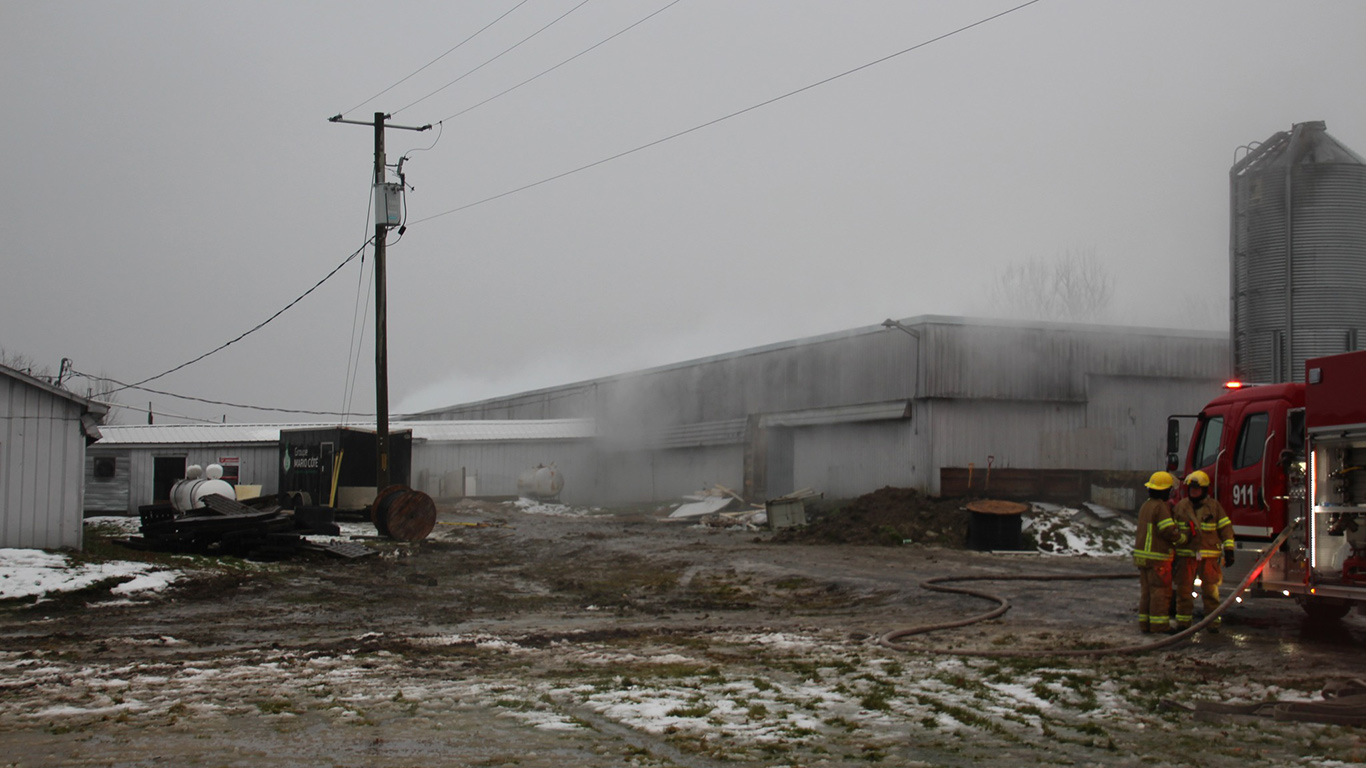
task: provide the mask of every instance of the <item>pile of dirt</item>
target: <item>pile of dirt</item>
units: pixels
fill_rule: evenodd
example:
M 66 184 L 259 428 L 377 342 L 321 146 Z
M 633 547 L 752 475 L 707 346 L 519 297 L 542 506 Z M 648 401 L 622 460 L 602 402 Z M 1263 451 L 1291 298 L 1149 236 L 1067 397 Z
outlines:
M 914 489 L 892 487 L 888 486 L 853 500 L 807 503 L 808 525 L 802 528 L 784 530 L 775 535 L 774 541 L 798 543 L 898 545 L 912 543 L 958 548 L 966 546 L 970 516 L 960 499 L 943 499 L 924 496 Z

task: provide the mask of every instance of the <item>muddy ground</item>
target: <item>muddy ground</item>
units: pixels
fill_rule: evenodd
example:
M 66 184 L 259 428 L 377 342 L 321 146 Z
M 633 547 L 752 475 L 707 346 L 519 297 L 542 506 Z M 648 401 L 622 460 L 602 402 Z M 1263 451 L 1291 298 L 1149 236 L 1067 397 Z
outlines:
M 773 534 L 664 521 L 668 509 L 595 511 L 577 516 L 529 514 L 505 505 L 444 508 L 434 535 L 416 546 L 374 542 L 383 555 L 352 562 L 318 557 L 266 565 L 122 552 L 88 535 L 91 556 L 145 557 L 196 572 L 160 596 L 130 604 L 97 589 L 44 602 L 0 603 L 0 765 L 648 766 L 1039 765 L 1343 766 L 1366 763 L 1366 731 L 1344 727 L 1254 719 L 1199 721 L 1162 701 L 1312 699 L 1329 679 L 1365 675 L 1366 620 L 1354 613 L 1338 625 L 1314 626 L 1286 599 L 1254 599 L 1231 615 L 1223 631 L 1164 652 L 1093 659 L 974 659 L 885 649 L 875 639 L 889 629 L 960 618 L 991 607 L 978 599 L 922 591 L 921 579 L 953 573 L 1106 573 L 1132 569 L 1123 558 L 994 555 L 926 544 L 891 546 L 774 541 Z M 1104 581 L 977 584 L 1010 598 L 1014 608 L 997 620 L 907 641 L 921 647 L 1060 649 L 1135 642 L 1136 581 Z

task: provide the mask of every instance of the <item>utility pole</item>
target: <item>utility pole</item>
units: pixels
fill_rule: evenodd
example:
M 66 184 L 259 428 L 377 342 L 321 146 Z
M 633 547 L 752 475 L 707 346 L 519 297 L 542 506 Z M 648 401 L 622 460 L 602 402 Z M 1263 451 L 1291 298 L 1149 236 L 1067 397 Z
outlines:
M 431 129 L 430 124 L 418 127 L 390 125 L 386 126 L 387 113 L 375 112 L 373 122 L 346 120 L 339 114 L 330 118 L 329 122 L 374 126 L 374 185 L 376 222 L 374 238 L 375 302 L 376 307 L 375 326 L 376 426 L 376 494 L 390 485 L 387 349 L 386 283 L 385 254 L 387 230 L 398 223 L 390 217 L 387 208 L 381 206 L 388 198 L 386 192 L 385 127 L 404 130 L 423 131 Z

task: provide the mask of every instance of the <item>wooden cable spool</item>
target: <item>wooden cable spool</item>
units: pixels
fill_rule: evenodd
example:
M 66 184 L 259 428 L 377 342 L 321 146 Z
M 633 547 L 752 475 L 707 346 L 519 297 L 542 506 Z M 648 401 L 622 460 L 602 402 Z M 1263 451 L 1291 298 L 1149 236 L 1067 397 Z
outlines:
M 381 534 L 398 540 L 412 542 L 421 541 L 429 535 L 436 523 L 436 505 L 429 495 L 400 485 L 387 488 L 377 496 L 371 511 L 372 520 Z
M 405 485 L 391 485 L 379 492 L 376 496 L 370 511 L 370 519 L 381 536 L 390 536 L 388 525 L 388 509 L 397 495 L 409 490 Z

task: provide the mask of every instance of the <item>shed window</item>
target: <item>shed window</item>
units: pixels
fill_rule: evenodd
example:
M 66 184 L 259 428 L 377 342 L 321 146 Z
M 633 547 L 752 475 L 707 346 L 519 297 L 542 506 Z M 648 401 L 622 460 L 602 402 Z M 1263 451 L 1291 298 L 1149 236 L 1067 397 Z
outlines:
M 116 472 L 116 457 L 95 457 L 93 474 L 95 479 L 100 480 L 110 480 L 114 479 Z
M 1249 415 L 1244 420 L 1240 435 L 1234 463 L 1234 470 L 1254 465 L 1261 461 L 1263 455 L 1269 422 L 1269 415 L 1266 411 Z

